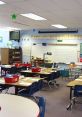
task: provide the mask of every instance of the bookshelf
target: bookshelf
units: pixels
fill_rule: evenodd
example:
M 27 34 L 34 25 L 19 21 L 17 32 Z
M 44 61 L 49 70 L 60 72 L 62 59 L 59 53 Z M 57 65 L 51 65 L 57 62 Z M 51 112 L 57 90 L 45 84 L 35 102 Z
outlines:
M 1 64 L 11 64 L 18 63 L 22 63 L 22 49 L 20 48 L 11 49 L 7 48 L 2 48 L 1 51 Z

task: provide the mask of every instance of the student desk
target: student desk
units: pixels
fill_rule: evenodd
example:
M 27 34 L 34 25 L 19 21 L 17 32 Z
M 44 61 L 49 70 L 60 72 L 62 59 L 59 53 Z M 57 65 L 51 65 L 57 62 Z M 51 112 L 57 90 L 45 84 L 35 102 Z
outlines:
M 39 80 L 42 80 L 42 78 L 34 77 L 36 78 L 29 77 L 25 77 L 20 79 L 19 80 L 19 81 L 15 83 L 5 83 L 5 82 L 4 78 L 0 78 L 0 86 L 3 86 L 4 88 L 4 86 L 8 88 L 14 86 L 15 88 L 15 94 L 19 93 L 18 92 L 19 87 L 20 88 L 23 89 L 21 88 L 26 88 L 32 85 L 32 83 L 37 82 L 37 84 Z
M 39 110 L 40 112 L 38 105 L 33 101 L 27 98 L 26 98 L 19 96 L 7 94 L 0 94 L 0 109 L 1 107 L 0 112 L 0 117 L 38 117 L 39 115 Z
M 53 72 L 57 72 L 57 70 L 54 70 L 46 68 L 47 69 L 43 69 L 39 72 L 32 72 L 32 70 L 23 70 L 22 69 L 21 74 L 26 76 L 37 75 L 41 75 L 39 76 L 43 75 L 46 76 L 51 74 Z
M 72 97 L 73 89 L 75 85 L 82 85 L 82 77 L 80 77 L 72 81 L 67 84 L 67 87 L 70 87 L 70 100 Z

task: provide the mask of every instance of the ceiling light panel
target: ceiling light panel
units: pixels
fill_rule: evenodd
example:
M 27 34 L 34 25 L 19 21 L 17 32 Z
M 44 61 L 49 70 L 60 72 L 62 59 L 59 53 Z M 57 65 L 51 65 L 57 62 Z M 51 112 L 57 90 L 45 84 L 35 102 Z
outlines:
M 34 20 L 48 20 L 44 18 L 39 16 L 32 13 L 27 13 L 29 14 L 21 14 L 22 16 L 27 17 Z
M 0 5 L 7 4 L 5 2 L 1 1 L 0 0 Z
M 57 28 L 66 28 L 68 27 L 58 24 L 53 24 L 55 25 L 51 25 Z

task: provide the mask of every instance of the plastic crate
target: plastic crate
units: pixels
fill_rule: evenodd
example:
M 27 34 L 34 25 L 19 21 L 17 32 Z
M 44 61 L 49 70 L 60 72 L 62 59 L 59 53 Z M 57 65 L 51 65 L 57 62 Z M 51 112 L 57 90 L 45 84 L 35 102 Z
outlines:
M 41 68 L 32 68 L 32 72 L 40 72 L 41 70 Z
M 19 76 L 15 75 L 14 75 L 10 77 L 4 77 L 5 83 L 13 83 L 18 82 L 19 78 Z

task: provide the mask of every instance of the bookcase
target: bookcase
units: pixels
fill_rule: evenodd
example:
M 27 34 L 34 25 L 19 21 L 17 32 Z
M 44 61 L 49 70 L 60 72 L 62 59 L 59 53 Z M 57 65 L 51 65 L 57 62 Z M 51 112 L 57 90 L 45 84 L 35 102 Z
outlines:
M 22 63 L 22 48 L 8 49 L 10 48 L 1 48 L 1 64 L 11 64 L 18 63 Z

